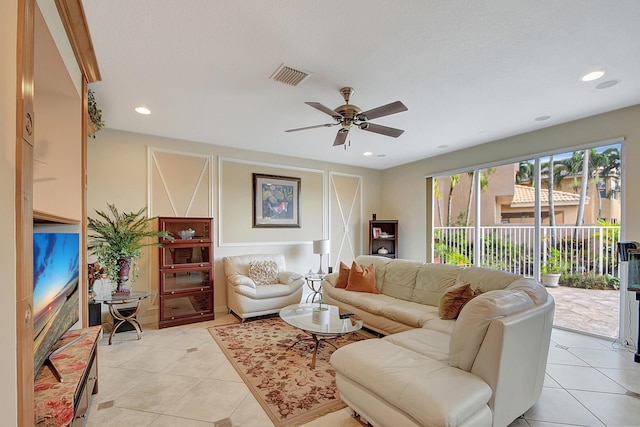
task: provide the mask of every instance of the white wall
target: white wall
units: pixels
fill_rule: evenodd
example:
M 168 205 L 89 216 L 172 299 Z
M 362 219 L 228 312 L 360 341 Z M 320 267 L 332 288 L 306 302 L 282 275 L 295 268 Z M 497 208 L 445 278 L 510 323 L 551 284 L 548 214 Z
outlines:
M 0 335 L 5 351 L 0 352 L 0 376 L 3 380 L 4 385 L 0 402 L 0 412 L 6 425 L 17 425 L 16 354 L 16 296 L 15 211 L 14 207 L 16 167 L 15 163 L 16 131 L 16 90 L 17 1 L 2 1 L 0 5 L 0 190 L 2 205 L 0 211 L 0 239 L 3 243 L 0 247 L 0 270 L 3 278 L 2 293 L 0 300 Z
M 382 213 L 386 217 L 399 219 L 399 246 L 404 258 L 425 260 L 427 251 L 426 232 L 426 194 L 425 177 L 456 170 L 462 170 L 479 165 L 487 165 L 523 159 L 539 153 L 563 150 L 624 137 L 622 159 L 623 215 L 621 240 L 640 240 L 640 223 L 637 219 L 640 206 L 640 192 L 634 189 L 634 184 L 640 181 L 640 170 L 635 163 L 640 160 L 640 105 L 527 133 L 397 167 L 382 172 L 382 192 L 386 195 Z M 626 312 L 622 337 L 634 339 L 637 335 L 637 306 L 634 293 L 622 292 L 625 307 L 632 307 Z M 629 330 L 630 323 L 634 327 Z
M 95 215 L 94 210 L 106 210 L 106 203 L 114 203 L 122 211 L 136 211 L 149 203 L 148 148 L 210 156 L 212 160 L 211 188 L 214 193 L 211 199 L 211 214 L 214 218 L 214 228 L 217 233 L 220 228 L 241 226 L 233 221 L 218 223 L 219 208 L 218 179 L 219 159 L 239 161 L 246 172 L 254 165 L 255 172 L 266 173 L 275 170 L 285 171 L 287 176 L 310 174 L 324 176 L 325 183 L 319 187 L 316 178 L 302 180 L 303 200 L 313 197 L 312 207 L 318 208 L 318 212 L 309 212 L 302 220 L 302 229 L 277 229 L 282 236 L 275 245 L 261 237 L 265 229 L 251 229 L 251 224 L 245 221 L 246 229 L 239 233 L 225 232 L 225 240 L 221 246 L 216 234 L 214 250 L 214 303 L 217 314 L 226 310 L 226 296 L 222 257 L 234 255 L 256 253 L 285 253 L 287 269 L 301 273 L 318 270 L 319 256 L 312 253 L 311 241 L 322 238 L 322 229 L 328 221 L 324 216 L 328 211 L 328 171 L 362 176 L 363 186 L 367 190 L 362 199 L 362 231 L 358 236 L 368 236 L 368 221 L 372 212 L 380 212 L 380 171 L 244 150 L 226 147 L 115 130 L 105 129 L 88 142 L 88 179 L 87 212 L 89 216 Z M 140 286 L 148 286 L 150 290 L 157 291 L 156 268 L 157 248 L 147 248 L 140 262 Z M 141 310 L 143 323 L 157 322 L 157 300 L 152 299 L 145 302 Z M 251 181 L 247 180 L 243 190 L 236 187 L 224 194 L 224 200 L 234 196 L 245 200 L 237 206 L 247 206 L 246 199 L 251 192 Z M 368 240 L 360 242 L 362 252 L 368 251 Z M 151 212 L 155 215 L 171 216 L 171 212 Z M 227 236 L 241 236 L 230 243 L 226 240 Z M 252 233 L 256 235 L 255 241 L 250 238 Z M 246 219 L 248 212 L 240 212 Z

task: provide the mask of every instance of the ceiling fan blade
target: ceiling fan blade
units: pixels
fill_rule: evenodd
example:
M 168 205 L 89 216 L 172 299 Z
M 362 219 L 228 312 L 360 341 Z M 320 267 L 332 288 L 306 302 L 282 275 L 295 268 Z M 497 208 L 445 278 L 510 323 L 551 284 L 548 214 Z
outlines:
M 318 102 L 305 102 L 306 104 L 315 108 L 335 118 L 335 119 L 339 119 L 343 117 L 340 114 Z
M 310 126 L 298 128 L 285 130 L 285 132 L 293 132 L 311 129 L 323 127 L 331 127 L 336 125 L 339 123 L 327 123 L 329 124 L 325 124 Z
M 392 137 L 396 138 L 403 134 L 404 130 L 389 127 L 371 123 L 363 123 L 359 125 L 360 129 Z
M 342 145 L 346 142 L 346 140 L 349 130 L 344 128 L 341 128 L 338 132 L 334 141 L 334 142 L 333 146 L 337 146 Z
M 401 101 L 397 101 L 392 103 L 369 110 L 358 114 L 358 118 L 365 121 L 405 111 L 409 110 Z

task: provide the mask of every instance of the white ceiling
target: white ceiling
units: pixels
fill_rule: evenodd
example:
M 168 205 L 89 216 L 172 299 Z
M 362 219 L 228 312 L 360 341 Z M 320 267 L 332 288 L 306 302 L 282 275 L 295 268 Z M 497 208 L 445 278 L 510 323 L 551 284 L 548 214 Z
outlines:
M 451 0 L 447 1 L 403 0 L 314 1 L 286 0 L 82 0 L 103 80 L 92 85 L 108 128 L 117 129 L 379 169 L 383 169 L 462 148 L 640 103 L 640 3 L 636 0 Z M 285 133 L 287 129 L 332 122 L 331 117 L 303 103 L 317 101 L 332 109 L 344 103 L 338 89 L 350 85 L 356 90 L 350 102 L 366 110 L 400 99 L 409 111 L 377 119 L 371 122 L 406 130 L 396 139 L 353 128 L 348 149 L 332 146 L 337 127 Z M 282 63 L 313 74 L 296 88 L 271 80 L 271 76 Z M 579 80 L 582 75 L 597 68 L 607 71 L 602 79 L 586 83 Z M 151 116 L 141 116 L 133 111 L 140 104 L 152 110 Z M 596 89 L 597 84 L 616 79 L 620 83 L 607 89 Z M 551 116 L 546 122 L 533 120 L 541 116 Z

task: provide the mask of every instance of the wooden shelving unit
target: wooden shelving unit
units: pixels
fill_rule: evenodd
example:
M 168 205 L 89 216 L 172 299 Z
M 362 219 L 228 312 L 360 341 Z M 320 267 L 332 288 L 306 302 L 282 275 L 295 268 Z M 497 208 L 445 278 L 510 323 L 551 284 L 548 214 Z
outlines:
M 214 288 L 213 273 L 213 218 L 180 218 L 159 217 L 159 229 L 168 232 L 176 240 L 162 239 L 159 250 L 160 262 L 160 312 L 159 327 L 162 328 L 214 319 L 214 309 L 213 292 Z M 186 236 L 188 230 L 192 230 L 192 236 Z
M 383 256 L 390 258 L 398 258 L 398 220 L 369 220 L 369 236 L 370 240 L 369 247 L 369 254 Z

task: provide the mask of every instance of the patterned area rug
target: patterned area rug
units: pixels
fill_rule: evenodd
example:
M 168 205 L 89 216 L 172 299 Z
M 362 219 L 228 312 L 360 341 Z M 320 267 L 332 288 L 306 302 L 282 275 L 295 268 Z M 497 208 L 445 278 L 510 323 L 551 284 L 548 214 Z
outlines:
M 340 399 L 335 382 L 335 372 L 329 363 L 330 354 L 336 349 L 327 343 L 322 343 L 319 350 L 315 370 L 310 368 L 314 345 L 312 341 L 298 343 L 291 349 L 291 345 L 301 338 L 308 337 L 306 333 L 287 324 L 278 317 L 247 321 L 243 324 L 229 325 L 209 328 L 210 333 L 275 425 L 279 427 L 300 425 L 327 413 L 335 411 L 346 406 Z M 376 337 L 365 331 L 358 331 L 330 341 L 339 348 L 350 343 Z

